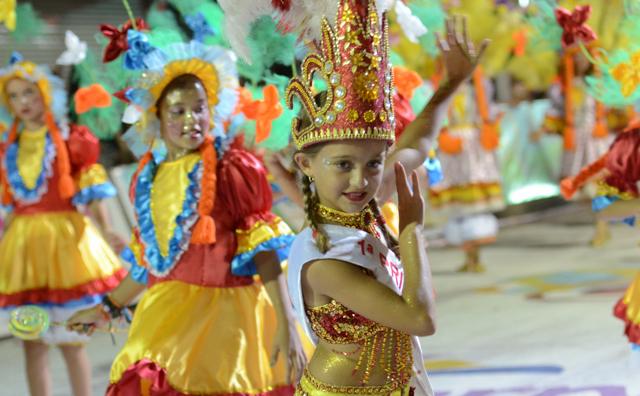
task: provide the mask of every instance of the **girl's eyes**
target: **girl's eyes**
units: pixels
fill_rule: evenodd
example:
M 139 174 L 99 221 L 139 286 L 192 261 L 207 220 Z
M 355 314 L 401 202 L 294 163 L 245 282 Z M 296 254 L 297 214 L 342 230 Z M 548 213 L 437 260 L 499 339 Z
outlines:
M 335 163 L 336 167 L 341 170 L 348 171 L 346 170 L 351 170 L 352 166 L 350 162 L 348 161 L 339 161 Z
M 369 167 L 375 169 L 379 169 L 382 165 L 382 161 L 380 160 L 372 160 L 374 161 L 370 161 L 368 164 Z
M 353 169 L 353 164 L 349 161 L 343 160 L 345 161 L 339 161 L 334 163 L 335 166 L 342 171 L 349 171 Z M 367 163 L 367 167 L 371 169 L 378 170 L 382 167 L 382 161 L 380 160 L 374 160 Z
M 186 114 L 186 109 L 182 108 L 176 108 L 174 109 L 170 109 L 169 111 L 171 115 L 176 116 L 182 116 Z M 194 110 L 192 114 L 201 114 L 205 112 L 206 111 L 206 107 L 202 106 Z

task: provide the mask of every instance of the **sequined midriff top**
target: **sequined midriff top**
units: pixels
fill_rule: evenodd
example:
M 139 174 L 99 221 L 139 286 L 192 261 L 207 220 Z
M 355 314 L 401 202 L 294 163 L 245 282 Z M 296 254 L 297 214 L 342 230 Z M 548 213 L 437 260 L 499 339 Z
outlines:
M 413 361 L 411 340 L 410 336 L 394 329 L 384 326 L 365 317 L 349 309 L 333 299 L 330 303 L 311 308 L 306 308 L 306 312 L 314 332 L 319 339 L 329 344 L 339 345 L 352 344 L 359 345 L 356 350 L 348 353 L 336 350 L 335 353 L 348 357 L 352 355 L 356 362 L 353 371 L 354 375 L 362 371 L 361 385 L 368 385 L 372 370 L 376 368 L 382 368 L 386 375 L 386 383 L 396 388 L 407 385 L 411 377 Z

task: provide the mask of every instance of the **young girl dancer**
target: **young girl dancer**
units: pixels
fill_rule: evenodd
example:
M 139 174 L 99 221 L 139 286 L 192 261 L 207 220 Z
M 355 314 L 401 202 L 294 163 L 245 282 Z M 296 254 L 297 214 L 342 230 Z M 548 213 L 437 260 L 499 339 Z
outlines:
M 445 238 L 450 244 L 461 247 L 465 254 L 465 261 L 458 271 L 463 272 L 483 272 L 484 268 L 480 260 L 480 250 L 482 246 L 495 242 L 499 228 L 497 219 L 493 213 L 504 208 L 504 204 L 500 172 L 496 150 L 499 142 L 498 127 L 499 121 L 489 110 L 489 96 L 485 87 L 487 83 L 478 67 L 474 73 L 473 82 L 465 84 L 454 97 L 453 103 L 449 110 L 449 124 L 441 133 L 439 139 L 439 156 L 442 166 L 443 180 L 436 185 L 429 188 L 429 206 L 435 212 L 446 216 L 448 220 L 444 229 Z
M 295 159 L 302 172 L 307 226 L 296 238 L 290 254 L 288 282 L 296 313 L 318 345 L 297 389 L 298 395 L 342 395 L 346 394 L 389 395 L 432 395 L 416 336 L 433 334 L 435 330 L 433 289 L 421 231 L 423 211 L 422 197 L 416 174 L 412 173 L 413 187 L 408 186 L 404 169 L 416 169 L 422 165 L 427 157 L 429 142 L 439 127 L 439 122 L 456 87 L 470 76 L 478 58 L 469 41 L 454 26 L 455 21 L 449 21 L 446 41 L 441 41 L 450 78 L 408 128 L 390 153 L 389 146 L 393 143 L 395 118 L 392 105 L 393 77 L 388 61 L 386 19 L 378 14 L 373 0 L 341 0 L 334 29 L 323 19 L 321 50 L 308 55 L 303 63 L 301 76 L 293 78 L 287 90 L 287 101 L 290 106 L 297 95 L 309 117 L 295 118 L 292 127 L 293 139 L 298 150 Z M 385 202 L 393 191 L 394 183 L 398 193 L 401 235 L 399 245 L 391 238 L 378 208 L 378 202 Z M 312 82 L 314 74 L 328 82 L 328 91 L 314 97 Z M 398 165 L 393 169 L 384 165 L 387 158 L 389 163 Z
M 51 321 L 63 322 L 77 309 L 94 305 L 127 275 L 105 238 L 116 241 L 117 237 L 110 229 L 99 203 L 101 199 L 115 195 L 115 189 L 109 182 L 104 168 L 98 164 L 99 142 L 87 128 L 68 124 L 66 119 L 67 101 L 63 83 L 44 66 L 14 59 L 13 63 L 0 71 L 0 99 L 14 117 L 1 156 L 2 202 L 12 209 L 5 222 L 4 236 L 0 242 L 0 309 L 6 313 L 25 305 L 38 305 L 46 310 Z M 90 395 L 90 366 L 84 345 L 89 338 L 53 325 L 40 339 L 24 341 L 27 376 L 31 395 L 51 395 L 51 379 L 48 361 L 48 345 L 58 345 L 65 358 L 74 395 Z M 77 209 L 88 204 L 98 220 L 102 233 Z
M 293 237 L 288 227 L 271 212 L 272 195 L 263 165 L 232 136 L 225 136 L 224 125 L 235 109 L 238 85 L 233 54 L 223 49 L 192 42 L 174 44 L 140 55 L 132 45 L 127 55 L 142 57 L 142 73 L 136 87 L 124 92 L 144 113 L 138 128 L 161 140 L 167 152 L 149 151 L 143 156 L 131 185 L 131 194 L 137 220 L 130 248 L 123 254 L 132 267 L 129 275 L 100 305 L 77 314 L 70 320 L 72 328 L 81 329 L 83 324 L 102 325 L 106 319 L 119 316 L 123 308 L 146 288 L 144 295 L 137 307 L 127 342 L 112 366 L 108 395 L 283 395 L 292 393 L 295 374 L 305 362 L 287 300 L 280 262 L 286 255 Z M 258 273 L 261 281 L 253 280 Z
M 623 220 L 631 224 L 635 224 L 635 219 L 640 213 L 640 203 L 638 185 L 640 178 L 640 168 L 638 164 L 640 160 L 640 123 L 636 122 L 625 132 L 618 136 L 607 152 L 598 160 L 586 167 L 574 178 L 565 179 L 562 184 L 563 195 L 568 199 L 586 183 L 594 183 L 597 187 L 597 194 L 592 203 L 593 209 L 605 220 Z M 625 322 L 624 333 L 634 348 L 640 350 L 640 274 L 638 274 L 623 296 L 616 304 L 614 308 L 614 315 Z

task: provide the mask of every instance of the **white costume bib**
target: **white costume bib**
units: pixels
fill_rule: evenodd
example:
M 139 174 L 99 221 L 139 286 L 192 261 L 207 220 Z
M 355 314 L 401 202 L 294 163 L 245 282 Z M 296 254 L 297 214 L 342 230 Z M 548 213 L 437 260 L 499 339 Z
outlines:
M 318 340 L 306 315 L 301 283 L 301 275 L 303 267 L 307 263 L 324 259 L 340 260 L 366 269 L 372 272 L 377 280 L 400 295 L 404 284 L 404 272 L 402 264 L 395 254 L 380 241 L 367 232 L 351 228 L 335 225 L 322 225 L 329 238 L 331 249 L 324 254 L 319 251 L 313 238 L 311 228 L 306 228 L 298 234 L 291 248 L 288 263 L 288 286 L 290 295 L 295 311 L 307 334 L 315 344 Z M 414 368 L 410 386 L 415 387 L 415 395 L 426 396 L 433 396 L 433 392 L 425 369 L 418 337 L 412 336 L 412 340 L 414 360 Z

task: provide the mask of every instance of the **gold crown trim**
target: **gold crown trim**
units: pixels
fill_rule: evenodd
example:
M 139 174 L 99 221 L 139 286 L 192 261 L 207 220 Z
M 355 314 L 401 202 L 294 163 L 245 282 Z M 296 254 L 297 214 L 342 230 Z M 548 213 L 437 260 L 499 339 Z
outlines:
M 298 140 L 294 134 L 294 142 L 298 148 L 300 148 L 328 141 L 341 140 L 361 140 L 365 139 L 370 140 L 393 140 L 395 135 L 395 131 L 390 129 L 375 127 L 369 127 L 367 128 L 359 127 L 357 128 L 344 128 L 322 129 L 316 129 L 311 132 L 302 135 Z

